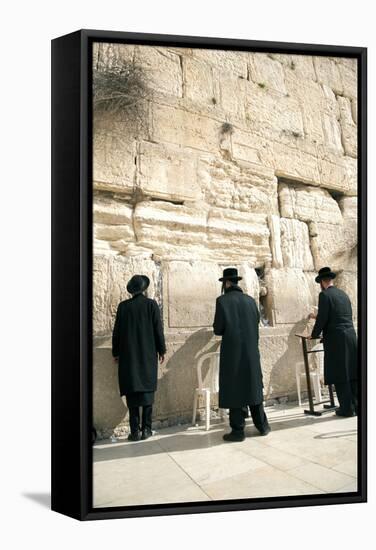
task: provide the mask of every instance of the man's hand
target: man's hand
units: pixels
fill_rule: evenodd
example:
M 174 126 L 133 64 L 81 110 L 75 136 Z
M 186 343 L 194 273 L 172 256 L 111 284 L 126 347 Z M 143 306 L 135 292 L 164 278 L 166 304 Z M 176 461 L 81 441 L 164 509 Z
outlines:
M 317 314 L 311 312 L 308 317 L 310 319 L 315 319 L 317 318 Z
M 165 355 L 158 354 L 159 356 L 160 365 L 161 363 L 162 365 L 165 359 Z
M 118 363 L 119 357 L 114 357 L 113 360 L 115 363 Z

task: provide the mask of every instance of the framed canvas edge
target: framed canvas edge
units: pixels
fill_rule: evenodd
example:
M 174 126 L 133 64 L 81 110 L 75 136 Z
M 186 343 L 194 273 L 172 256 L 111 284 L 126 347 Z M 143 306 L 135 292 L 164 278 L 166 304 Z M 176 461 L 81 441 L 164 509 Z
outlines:
M 87 520 L 229 511 L 355 503 L 367 501 L 367 320 L 367 251 L 366 218 L 367 202 L 367 48 L 232 39 L 208 38 L 92 30 L 82 30 L 72 34 L 80 36 L 80 172 L 80 233 L 79 237 L 80 257 L 80 417 L 77 421 L 80 432 L 79 458 L 80 462 L 80 514 L 67 514 L 78 519 Z M 91 189 L 92 164 L 91 100 L 90 85 L 92 43 L 98 41 L 136 42 L 151 45 L 168 45 L 212 47 L 218 49 L 244 49 L 258 51 L 279 51 L 287 53 L 295 52 L 309 55 L 331 55 L 357 58 L 359 70 L 358 81 L 360 123 L 358 129 L 360 152 L 358 159 L 358 180 L 360 203 L 358 211 L 358 224 L 360 239 L 358 258 L 359 273 L 358 298 L 360 313 L 358 318 L 360 339 L 359 356 L 362 367 L 361 378 L 360 403 L 361 414 L 358 418 L 359 437 L 358 444 L 358 491 L 349 493 L 256 499 L 216 501 L 209 504 L 200 502 L 179 504 L 175 503 L 161 505 L 96 508 L 92 507 L 92 474 L 93 470 L 91 436 L 92 388 L 92 347 L 91 343 L 92 311 L 91 305 L 92 275 L 92 250 L 90 245 L 92 236 Z

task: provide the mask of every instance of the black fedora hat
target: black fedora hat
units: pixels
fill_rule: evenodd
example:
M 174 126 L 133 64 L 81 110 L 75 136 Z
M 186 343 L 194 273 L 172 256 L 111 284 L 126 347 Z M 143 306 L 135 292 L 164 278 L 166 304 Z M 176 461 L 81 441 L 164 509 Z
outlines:
M 218 280 L 222 282 L 227 280 L 234 281 L 238 281 L 242 279 L 242 277 L 238 276 L 238 270 L 235 268 L 227 268 L 223 270 L 223 276 Z
M 147 276 L 143 275 L 134 275 L 129 281 L 127 285 L 127 290 L 130 294 L 134 294 L 144 292 L 148 287 L 150 283 L 150 280 Z
M 332 279 L 336 278 L 336 273 L 332 272 L 330 267 L 324 267 L 319 270 L 318 274 L 315 279 L 315 282 L 318 283 L 323 279 Z

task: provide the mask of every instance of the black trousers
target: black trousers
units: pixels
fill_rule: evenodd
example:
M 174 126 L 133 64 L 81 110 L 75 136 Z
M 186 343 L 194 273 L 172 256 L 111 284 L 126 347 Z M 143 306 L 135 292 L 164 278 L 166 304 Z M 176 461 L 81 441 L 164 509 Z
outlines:
M 357 414 L 358 410 L 358 395 L 357 380 L 352 380 L 342 383 L 335 383 L 335 387 L 337 396 L 339 403 L 340 408 L 340 412 L 345 415 Z
M 152 405 L 141 406 L 142 409 L 141 424 L 140 426 L 140 407 L 129 407 L 129 420 L 131 433 L 137 433 L 141 429 L 142 431 L 147 430 L 147 431 L 152 429 Z
M 229 417 L 230 425 L 233 431 L 239 433 L 243 433 L 245 426 L 245 419 L 247 416 L 247 407 L 241 408 L 229 408 Z M 264 410 L 263 403 L 259 403 L 261 404 L 249 406 L 249 408 L 253 422 L 255 426 L 260 433 L 264 432 L 268 427 L 269 429 L 269 424 Z

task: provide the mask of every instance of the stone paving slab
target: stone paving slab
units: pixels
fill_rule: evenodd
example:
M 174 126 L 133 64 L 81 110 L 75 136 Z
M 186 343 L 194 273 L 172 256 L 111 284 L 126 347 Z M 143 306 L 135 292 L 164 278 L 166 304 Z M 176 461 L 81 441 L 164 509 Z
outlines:
M 278 406 L 266 408 L 272 431 L 267 437 L 260 437 L 251 420 L 247 420 L 246 440 L 238 443 L 225 443 L 221 437 L 229 430 L 227 422 L 213 423 L 207 433 L 202 425 L 173 427 L 161 430 L 148 440 L 132 443 L 120 438 L 116 443 L 101 440 L 94 445 L 94 477 L 93 482 L 94 506 L 101 507 L 200 501 L 208 500 L 350 492 L 357 491 L 357 418 L 338 418 L 332 412 L 317 418 L 305 415 L 301 407 Z

